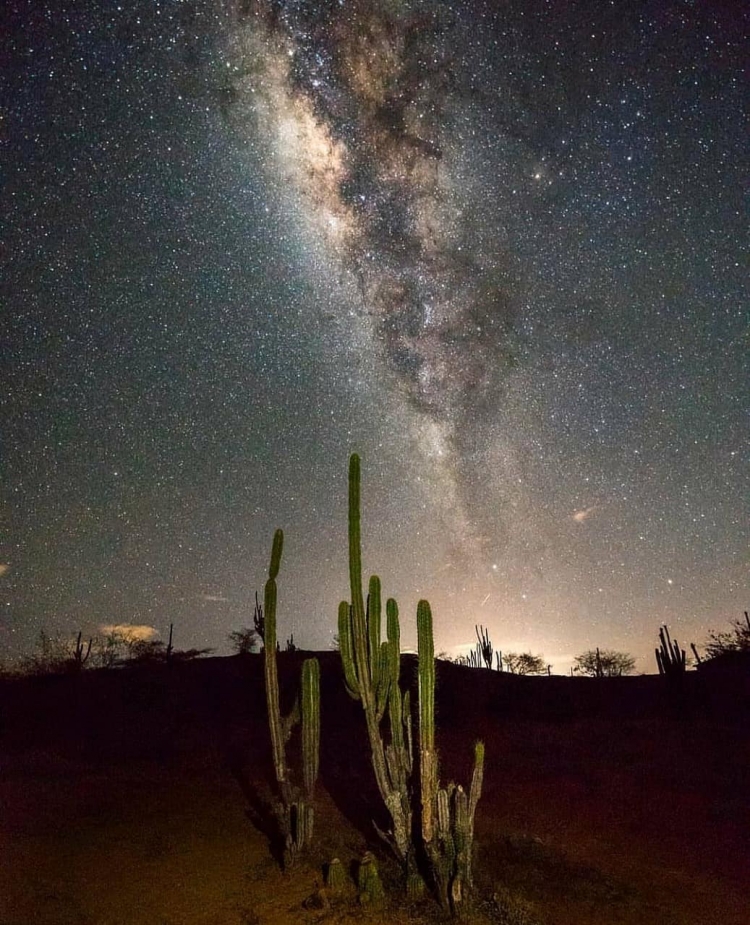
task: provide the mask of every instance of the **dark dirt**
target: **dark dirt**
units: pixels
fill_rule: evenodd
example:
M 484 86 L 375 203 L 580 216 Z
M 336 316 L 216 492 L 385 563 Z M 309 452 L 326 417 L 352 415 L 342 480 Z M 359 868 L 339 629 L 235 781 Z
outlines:
M 271 777 L 260 656 L 214 658 L 185 663 L 0 681 L 0 925 L 275 925 L 279 923 L 428 922 L 442 918 L 431 899 L 409 906 L 402 897 L 398 870 L 374 832 L 372 821 L 385 825 L 368 758 L 361 709 L 344 691 L 337 655 L 322 652 L 322 747 L 315 844 L 309 857 L 284 873 L 273 857 L 273 830 L 266 807 Z M 749 925 L 750 916 L 750 676 L 741 670 L 728 677 L 688 674 L 683 690 L 670 691 L 660 676 L 615 679 L 521 678 L 439 663 L 437 733 L 444 778 L 469 782 L 472 741 L 481 736 L 486 742 L 485 790 L 477 812 L 476 903 L 473 921 L 525 925 Z M 343 896 L 331 897 L 323 890 L 322 865 L 337 855 L 349 870 L 367 848 L 377 853 L 389 899 L 384 910 L 361 909 L 352 883 Z M 282 697 L 291 700 L 303 653 L 281 655 Z M 403 676 L 413 677 L 416 663 L 406 656 Z

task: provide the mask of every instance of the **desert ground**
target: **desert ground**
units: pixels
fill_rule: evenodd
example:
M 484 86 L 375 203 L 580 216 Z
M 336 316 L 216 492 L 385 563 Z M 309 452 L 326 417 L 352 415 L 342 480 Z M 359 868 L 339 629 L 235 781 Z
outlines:
M 321 653 L 321 767 L 316 800 L 316 833 L 312 850 L 291 869 L 282 871 L 267 803 L 272 781 L 261 655 L 249 655 L 0 681 L 0 925 L 229 925 L 368 922 L 427 923 L 445 918 L 432 898 L 406 902 L 398 868 L 372 826 L 386 824 L 369 760 L 361 707 L 346 694 L 337 653 Z M 613 678 L 520 677 L 439 662 L 436 723 L 443 778 L 468 783 L 474 739 L 486 742 L 485 784 L 476 819 L 475 899 L 470 921 L 520 925 L 749 925 L 750 905 L 750 677 L 744 669 L 728 675 L 689 672 L 676 695 L 660 676 Z M 387 895 L 385 907 L 362 908 L 353 885 L 335 897 L 323 889 L 323 866 L 337 856 L 350 872 L 367 849 L 376 853 Z M 283 700 L 291 702 L 305 652 L 279 655 Z M 414 679 L 415 661 L 406 655 L 401 677 Z

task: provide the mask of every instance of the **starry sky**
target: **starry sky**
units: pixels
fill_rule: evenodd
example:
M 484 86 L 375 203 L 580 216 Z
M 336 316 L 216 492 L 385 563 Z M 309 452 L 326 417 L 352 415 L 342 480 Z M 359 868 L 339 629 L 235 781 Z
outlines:
M 364 566 L 401 605 L 403 642 L 413 646 L 415 602 L 425 596 L 433 603 L 437 651 L 465 652 L 481 622 L 499 650 L 540 652 L 555 670 L 567 671 L 574 655 L 596 645 L 638 655 L 637 670 L 652 672 L 659 624 L 665 621 L 683 646 L 725 626 L 748 606 L 750 496 L 747 85 L 743 64 L 750 28 L 743 5 L 687 0 L 438 3 L 407 0 L 144 0 L 77 3 L 9 0 L 0 14 L 0 87 L 2 423 L 0 650 L 10 657 L 30 649 L 40 629 L 66 637 L 116 623 L 152 626 L 164 637 L 173 620 L 176 644 L 228 650 L 227 633 L 252 623 L 254 593 L 264 582 L 273 530 L 282 526 L 286 539 L 279 585 L 279 634 L 312 649 L 331 645 L 338 601 L 348 595 L 346 537 L 347 459 L 362 454 Z

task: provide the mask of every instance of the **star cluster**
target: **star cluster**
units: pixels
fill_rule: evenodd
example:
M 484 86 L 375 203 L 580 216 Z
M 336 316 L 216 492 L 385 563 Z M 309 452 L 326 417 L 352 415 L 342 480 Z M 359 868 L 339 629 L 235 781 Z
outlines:
M 563 671 L 577 651 L 597 645 L 626 649 L 646 660 L 661 621 L 686 645 L 748 607 L 748 353 L 746 85 L 741 77 L 748 14 L 682 0 L 666 3 L 422 3 L 387 0 L 282 0 L 159 2 L 64 8 L 15 0 L 3 14 L 3 378 L 5 406 L 0 644 L 12 654 L 29 648 L 40 627 L 64 635 L 122 622 L 176 628 L 183 644 L 224 647 L 227 633 L 249 622 L 275 526 L 288 533 L 280 605 L 297 642 L 316 648 L 330 644 L 338 599 L 346 595 L 346 459 L 354 449 L 363 455 L 366 562 L 409 613 L 421 595 L 433 602 L 439 649 L 471 643 L 475 622 L 489 626 L 496 648 L 538 650 Z

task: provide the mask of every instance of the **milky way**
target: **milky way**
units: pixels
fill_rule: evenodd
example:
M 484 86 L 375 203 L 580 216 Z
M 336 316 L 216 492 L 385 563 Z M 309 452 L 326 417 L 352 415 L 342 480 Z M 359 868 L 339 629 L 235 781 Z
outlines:
M 281 630 L 312 646 L 328 645 L 345 585 L 345 460 L 354 449 L 362 454 L 365 558 L 408 614 L 422 595 L 433 602 L 438 647 L 469 645 L 480 621 L 500 649 L 533 648 L 564 669 L 574 653 L 592 645 L 632 650 L 650 671 L 657 625 L 665 620 L 683 645 L 747 609 L 748 437 L 746 206 L 748 97 L 743 72 L 748 17 L 688 0 L 611 5 L 600 0 L 492 2 L 141 0 L 116 5 L 10 2 L 1 23 L 4 163 L 2 261 L 4 411 L 0 648 L 28 650 L 39 627 L 74 638 L 79 630 L 130 623 L 165 632 L 174 620 L 181 643 L 223 647 L 228 632 L 247 622 L 275 528 L 286 529 Z
M 465 165 L 471 146 L 473 92 L 457 64 L 455 42 L 465 40 L 449 11 L 398 3 L 254 3 L 238 18 L 235 37 L 236 105 L 250 114 L 254 130 L 266 137 L 274 170 L 282 172 L 302 198 L 306 220 L 326 242 L 330 253 L 356 280 L 360 304 L 375 346 L 405 398 L 417 412 L 414 422 L 424 451 L 438 462 L 441 490 L 452 513 L 452 527 L 462 542 L 479 539 L 461 499 L 462 428 L 499 403 L 504 378 L 514 359 L 513 322 L 517 309 L 511 284 L 512 259 L 499 244 L 495 227 L 476 228 L 477 190 Z

